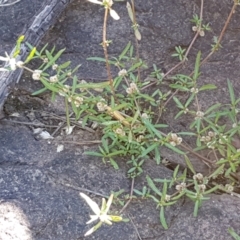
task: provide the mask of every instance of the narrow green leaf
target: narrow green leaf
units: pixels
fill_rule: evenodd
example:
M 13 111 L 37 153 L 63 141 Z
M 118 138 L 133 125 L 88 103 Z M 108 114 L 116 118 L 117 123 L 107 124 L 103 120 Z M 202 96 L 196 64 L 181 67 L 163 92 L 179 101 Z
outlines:
M 185 161 L 187 165 L 187 166 L 191 171 L 193 174 L 196 174 L 196 171 L 195 171 L 193 166 L 187 155 L 184 155 Z
M 144 157 L 154 149 L 157 147 L 158 147 L 159 144 L 157 143 L 150 145 L 148 148 L 143 151 L 140 157 Z
M 165 219 L 164 212 L 164 208 L 165 207 L 161 206 L 160 211 L 160 221 L 164 229 L 167 230 L 168 228 L 168 226 Z
M 106 62 L 106 59 L 105 58 L 97 57 L 90 57 L 86 59 L 88 60 L 95 61 Z M 109 60 L 108 61 L 109 64 L 113 64 L 113 66 L 116 62 L 117 61 L 113 61 Z
M 102 157 L 104 156 L 100 153 L 98 152 L 85 151 L 87 152 L 84 152 L 84 154 L 93 156 Z
M 231 228 L 229 228 L 228 231 L 231 236 L 236 240 L 240 240 L 240 236 Z
M 199 202 L 200 204 L 199 200 L 196 200 L 195 202 L 194 211 L 194 215 L 193 213 L 194 217 L 197 217 L 199 206 Z
M 34 96 L 42 93 L 46 91 L 48 89 L 45 87 L 41 89 L 36 91 L 31 94 L 32 95 Z
M 227 81 L 230 97 L 231 101 L 231 103 L 234 107 L 235 105 L 235 96 L 233 86 L 229 79 Z
M 46 52 L 47 56 L 50 60 L 47 65 L 43 68 L 43 72 L 47 70 L 45 69 L 47 69 L 54 64 L 56 60 L 60 57 L 65 50 L 66 49 L 64 49 L 60 50 L 53 58 L 51 55 L 49 52 L 49 51 L 46 50 Z
M 179 149 L 171 145 L 172 144 L 165 143 L 164 145 L 170 149 L 177 153 L 182 154 L 184 155 L 185 153 Z
M 113 161 L 115 160 L 111 158 L 109 159 L 111 164 L 114 168 L 116 170 L 120 169 L 119 168 L 118 163 L 117 165 L 116 161 Z
M 205 84 L 207 85 L 203 85 L 199 90 L 200 91 L 206 90 L 210 90 L 217 89 L 217 86 L 213 84 Z
M 159 190 L 155 185 L 151 178 L 148 176 L 146 176 L 147 182 L 149 186 L 157 195 L 162 196 L 162 194 Z
M 134 20 L 132 8 L 129 2 L 128 1 L 126 6 L 127 8 L 128 14 L 133 24 L 134 22 Z
M 121 60 L 126 54 L 129 50 L 131 46 L 131 42 L 128 42 L 127 46 L 126 46 L 122 52 L 119 57 L 119 60 Z
M 135 63 L 133 66 L 128 69 L 128 72 L 131 72 L 138 68 L 142 65 L 144 64 L 140 61 L 140 62 Z
M 183 109 L 184 107 L 180 101 L 179 102 L 178 98 L 174 96 L 173 99 L 177 105 L 180 109 Z

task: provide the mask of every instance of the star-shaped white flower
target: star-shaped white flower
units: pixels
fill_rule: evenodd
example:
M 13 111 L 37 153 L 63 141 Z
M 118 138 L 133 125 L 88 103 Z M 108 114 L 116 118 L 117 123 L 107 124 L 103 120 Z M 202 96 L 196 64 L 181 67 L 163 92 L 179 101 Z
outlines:
M 111 194 L 106 204 L 106 201 L 103 197 L 102 202 L 101 210 L 98 205 L 98 204 L 91 199 L 86 195 L 84 193 L 80 193 L 80 195 L 87 203 L 95 214 L 96 215 L 90 215 L 90 217 L 91 219 L 85 224 L 89 224 L 99 219 L 101 221 L 98 223 L 85 234 L 85 236 L 92 234 L 95 231 L 100 227 L 101 227 L 102 223 L 105 223 L 109 225 L 112 225 L 112 221 L 118 222 L 122 220 L 122 217 L 118 216 L 114 216 L 110 215 L 107 214 L 109 210 L 113 200 L 113 194 Z
M 12 71 L 16 70 L 17 66 L 16 65 L 16 59 L 11 57 L 5 52 L 6 57 L 4 57 L 0 56 L 0 61 L 3 61 L 7 63 L 7 65 L 9 65 Z M 0 68 L 0 71 L 9 71 L 8 69 L 4 68 Z
M 113 1 L 111 0 L 103 0 L 102 2 L 98 0 L 87 0 L 90 2 L 101 5 L 108 9 L 109 9 L 111 17 L 115 20 L 119 20 L 120 18 L 116 11 L 111 8 L 113 4 Z

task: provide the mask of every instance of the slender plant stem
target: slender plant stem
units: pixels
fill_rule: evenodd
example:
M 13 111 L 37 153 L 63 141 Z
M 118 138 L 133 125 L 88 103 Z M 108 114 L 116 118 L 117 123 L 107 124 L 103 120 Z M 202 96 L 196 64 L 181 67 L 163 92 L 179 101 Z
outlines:
M 110 68 L 107 49 L 107 43 L 108 45 L 106 35 L 107 24 L 107 21 L 109 9 L 107 8 L 105 8 L 104 22 L 103 25 L 103 40 L 102 47 L 103 45 L 104 54 L 106 62 L 106 66 L 108 77 L 109 82 L 111 90 L 113 95 L 115 96 L 115 93 L 113 85 L 113 81 Z
M 68 101 L 67 97 L 65 97 L 65 101 L 66 113 L 66 117 L 67 127 L 69 130 L 70 126 L 70 121 L 69 114 Z
M 130 195 L 128 200 L 124 206 L 120 211 L 120 214 L 125 210 L 132 200 L 133 195 L 133 191 L 135 179 L 133 176 L 131 186 Z
M 186 62 L 187 58 L 188 55 L 192 47 L 196 40 L 199 35 L 199 31 L 197 31 L 188 48 L 187 49 L 186 54 L 184 56 L 183 60 L 181 61 L 173 67 L 165 74 L 164 75 L 162 79 L 166 78 L 168 75 L 180 66 Z M 200 18 L 200 24 L 199 29 L 201 29 L 202 20 L 203 12 L 203 5 L 204 1 L 202 0 L 201 1 Z M 179 90 L 176 90 L 169 98 L 165 103 L 163 107 L 163 109 L 172 98 L 173 96 L 177 94 Z M 156 81 L 147 85 L 140 90 L 143 90 L 151 86 L 156 84 L 157 83 Z
M 235 1 L 234 3 L 228 17 L 222 30 L 219 37 L 217 42 L 216 45 L 215 50 L 210 52 L 201 63 L 200 66 L 206 63 L 209 58 L 216 52 L 219 47 L 225 32 L 230 21 L 236 9 L 237 5 L 237 4 Z

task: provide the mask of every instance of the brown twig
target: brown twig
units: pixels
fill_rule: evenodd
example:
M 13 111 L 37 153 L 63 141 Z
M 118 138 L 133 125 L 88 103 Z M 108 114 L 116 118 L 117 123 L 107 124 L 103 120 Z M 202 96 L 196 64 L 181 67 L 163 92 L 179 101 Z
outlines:
M 106 33 L 107 25 L 107 21 L 109 10 L 108 8 L 105 8 L 104 22 L 103 25 L 103 40 L 102 47 L 103 45 L 104 54 L 106 62 L 106 66 L 108 77 L 109 82 L 111 90 L 113 95 L 115 96 L 115 93 L 113 83 L 113 79 L 111 73 L 109 62 L 107 48 L 107 42 Z
M 123 213 L 124 209 L 125 210 L 132 200 L 133 195 L 133 191 L 135 178 L 132 178 L 132 180 L 130 194 L 128 201 L 126 203 L 120 211 L 120 214 Z

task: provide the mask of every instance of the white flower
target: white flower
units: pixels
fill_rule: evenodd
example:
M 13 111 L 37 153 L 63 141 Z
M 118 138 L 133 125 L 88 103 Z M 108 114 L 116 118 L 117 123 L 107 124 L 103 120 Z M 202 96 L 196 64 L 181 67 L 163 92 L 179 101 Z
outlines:
M 125 69 L 123 69 L 118 72 L 118 76 L 123 76 L 127 75 L 127 70 Z
M 107 9 L 109 9 L 111 17 L 115 20 L 119 20 L 120 18 L 118 14 L 117 15 L 116 11 L 111 8 L 113 4 L 113 1 L 111 0 L 103 0 L 102 2 L 98 0 L 87 0 L 90 2 L 104 6 Z
M 109 225 L 112 225 L 112 221 L 113 221 L 117 222 L 122 220 L 122 217 L 118 216 L 114 216 L 110 215 L 107 214 L 109 210 L 113 200 L 113 194 L 111 194 L 106 204 L 106 201 L 103 197 L 102 199 L 102 203 L 101 210 L 99 207 L 96 202 L 95 202 L 86 195 L 84 193 L 80 193 L 80 195 L 87 203 L 90 207 L 94 213 L 96 215 L 90 215 L 90 219 L 91 218 L 86 224 L 92 223 L 94 221 L 99 219 L 100 221 L 100 222 L 88 231 L 85 235 L 86 236 L 90 235 L 91 234 L 99 228 L 102 224 L 103 223 L 105 223 Z
M 11 57 L 6 53 L 8 52 L 5 52 L 6 57 L 4 57 L 0 56 L 0 61 L 3 61 L 7 63 L 7 66 L 11 66 L 10 67 L 12 71 L 16 70 L 17 66 L 16 65 L 16 59 Z M 8 71 L 8 70 L 4 68 L 0 68 L 0 71 Z
M 32 75 L 33 80 L 40 80 L 41 75 L 42 71 L 40 70 L 34 70 L 33 74 Z
M 51 82 L 49 83 L 54 83 L 58 82 L 58 76 L 56 75 L 52 76 L 51 76 L 49 80 Z
M 65 126 L 67 127 L 63 128 L 65 130 L 66 134 L 66 135 L 70 135 L 72 132 L 75 126 Z
M 57 64 L 53 64 L 52 67 L 53 70 L 55 70 L 59 67 L 58 66 Z
M 84 99 L 81 97 L 77 97 L 74 99 L 74 103 L 76 107 L 78 107 L 83 103 Z
M 204 112 L 200 111 L 197 111 L 196 114 L 195 120 L 200 119 L 202 119 L 204 115 Z
M 182 141 L 182 138 L 180 137 L 178 137 L 178 135 L 174 133 L 171 133 L 170 136 L 169 143 L 173 146 L 180 145 Z
M 198 88 L 194 88 L 194 87 L 190 89 L 190 92 L 195 93 L 195 94 L 199 92 Z
M 148 119 L 149 117 L 147 113 L 144 113 L 140 116 L 144 119 Z

